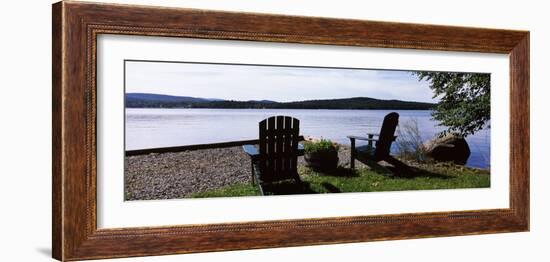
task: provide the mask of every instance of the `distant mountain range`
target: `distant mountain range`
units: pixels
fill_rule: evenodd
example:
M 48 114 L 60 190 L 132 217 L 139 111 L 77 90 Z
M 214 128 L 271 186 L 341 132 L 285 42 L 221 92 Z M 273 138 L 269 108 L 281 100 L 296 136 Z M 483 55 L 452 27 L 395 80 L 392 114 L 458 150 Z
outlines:
M 404 110 L 424 110 L 433 108 L 436 104 L 418 102 L 395 100 L 384 100 L 365 97 L 358 97 L 337 99 L 310 100 L 290 102 L 279 102 L 268 100 L 254 100 L 244 101 L 226 100 L 211 98 L 203 98 L 143 93 L 127 93 L 125 96 L 125 103 L 127 108 L 229 108 L 242 109 L 246 108 L 259 109 L 381 109 Z

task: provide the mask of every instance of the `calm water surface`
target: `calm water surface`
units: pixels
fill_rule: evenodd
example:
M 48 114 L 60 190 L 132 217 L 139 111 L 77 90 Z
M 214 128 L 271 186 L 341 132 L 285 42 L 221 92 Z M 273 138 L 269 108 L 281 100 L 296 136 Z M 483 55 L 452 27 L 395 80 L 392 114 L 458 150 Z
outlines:
M 258 122 L 268 117 L 276 115 L 283 115 L 292 116 L 300 120 L 300 133 L 305 136 L 323 137 L 342 144 L 350 144 L 347 135 L 363 135 L 367 133 L 378 133 L 384 117 L 391 110 L 307 110 L 279 109 L 132 109 L 126 109 L 126 150 L 223 142 L 240 140 L 257 139 L 258 135 Z M 484 129 L 466 138 L 472 152 L 467 164 L 469 166 L 487 168 L 490 163 L 490 129 Z M 412 120 L 417 122 L 423 140 L 431 139 L 442 129 L 431 118 L 429 110 L 397 110 L 400 116 L 400 125 Z

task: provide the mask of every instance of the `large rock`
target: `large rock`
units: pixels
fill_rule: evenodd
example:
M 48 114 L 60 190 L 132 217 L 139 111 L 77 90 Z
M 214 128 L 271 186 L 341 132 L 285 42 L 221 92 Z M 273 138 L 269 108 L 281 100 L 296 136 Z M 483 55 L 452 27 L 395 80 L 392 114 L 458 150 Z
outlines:
M 468 144 L 465 139 L 459 136 L 449 134 L 442 137 L 435 138 L 423 144 L 426 152 L 426 156 L 440 162 L 447 162 L 451 161 L 457 164 L 462 165 L 466 164 L 471 152 Z

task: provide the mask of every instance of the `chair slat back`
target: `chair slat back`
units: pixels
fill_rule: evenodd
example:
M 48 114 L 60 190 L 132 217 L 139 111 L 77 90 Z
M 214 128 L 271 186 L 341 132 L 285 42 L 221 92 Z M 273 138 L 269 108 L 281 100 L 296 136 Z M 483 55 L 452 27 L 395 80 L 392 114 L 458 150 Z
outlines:
M 395 138 L 395 133 L 398 123 L 399 113 L 393 112 L 385 116 L 383 122 L 379 135 L 380 135 L 378 140 L 376 144 L 376 147 L 374 155 L 375 160 L 378 161 L 384 160 L 390 153 L 391 145 Z
M 260 154 L 259 161 L 263 182 L 271 182 L 293 178 L 297 175 L 297 153 L 299 138 L 299 120 L 288 116 L 274 116 L 263 120 L 259 124 L 259 150 Z

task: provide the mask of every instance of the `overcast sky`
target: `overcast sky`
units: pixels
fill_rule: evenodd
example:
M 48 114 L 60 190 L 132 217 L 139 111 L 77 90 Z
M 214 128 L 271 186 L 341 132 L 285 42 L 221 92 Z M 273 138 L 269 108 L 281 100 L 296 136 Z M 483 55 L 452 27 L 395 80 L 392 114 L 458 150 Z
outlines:
M 170 95 L 245 101 L 250 100 L 271 100 L 281 102 L 296 101 L 316 99 L 327 99 L 357 97 L 370 97 L 380 99 L 393 99 L 424 102 L 437 102 L 428 86 L 427 82 L 419 82 L 416 76 L 408 71 L 346 69 L 308 68 L 281 66 L 233 65 L 202 64 L 198 63 L 175 63 L 126 61 L 126 93 L 153 93 Z

